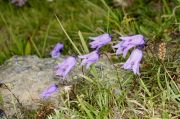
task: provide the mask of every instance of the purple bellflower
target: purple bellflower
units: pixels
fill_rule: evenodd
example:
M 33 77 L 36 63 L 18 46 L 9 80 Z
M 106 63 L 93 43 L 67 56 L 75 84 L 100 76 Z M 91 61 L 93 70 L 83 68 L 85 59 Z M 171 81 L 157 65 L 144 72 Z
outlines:
M 26 5 L 24 4 L 28 1 L 26 0 L 12 0 L 11 3 L 15 4 L 15 5 L 20 7 L 24 5 Z
M 58 87 L 56 84 L 53 84 L 51 85 L 40 94 L 41 97 L 46 99 L 50 96 L 55 92 L 57 91 Z
M 59 43 L 57 43 L 53 50 L 50 52 L 52 53 L 50 53 L 52 58 L 56 58 L 60 56 L 60 50 L 63 49 L 64 45 L 63 47 L 63 44 Z
M 56 75 L 58 76 L 62 76 L 64 79 L 66 76 L 70 71 L 76 64 L 76 58 L 71 56 L 66 59 L 61 63 L 56 66 Z
M 141 60 L 143 56 L 143 54 L 141 50 L 139 49 L 134 49 L 131 54 L 127 61 L 124 63 L 122 67 L 125 69 L 131 70 L 135 73 L 133 74 L 136 74 L 140 75 L 139 70 Z
M 116 55 L 124 54 L 123 55 L 124 58 L 127 54 L 129 50 L 130 49 L 137 46 L 142 45 L 144 45 L 145 41 L 144 43 L 144 37 L 141 35 L 136 35 L 132 36 L 122 37 L 119 38 L 123 40 L 116 45 L 111 47 L 116 48 L 117 48 Z
M 95 48 L 98 49 L 103 46 L 109 44 L 107 43 L 111 42 L 112 36 L 111 38 L 110 34 L 106 34 L 108 33 L 95 37 L 90 37 L 91 41 L 92 39 L 93 41 L 89 43 L 91 48 Z
M 97 50 L 94 51 L 90 53 L 85 55 L 79 56 L 79 58 L 83 59 L 81 65 L 82 66 L 86 64 L 86 69 L 88 69 L 92 63 L 94 63 L 98 61 L 99 59 L 99 55 Z

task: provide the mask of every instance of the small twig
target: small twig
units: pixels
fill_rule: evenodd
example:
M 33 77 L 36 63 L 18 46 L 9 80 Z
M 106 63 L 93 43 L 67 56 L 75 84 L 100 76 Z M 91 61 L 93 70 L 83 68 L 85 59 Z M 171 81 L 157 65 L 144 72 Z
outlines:
M 12 92 L 9 88 L 5 83 L 2 83 L 9 92 L 12 93 L 13 96 L 17 101 L 20 106 L 22 107 L 22 103 L 20 103 L 19 99 L 16 97 L 14 93 L 13 94 Z

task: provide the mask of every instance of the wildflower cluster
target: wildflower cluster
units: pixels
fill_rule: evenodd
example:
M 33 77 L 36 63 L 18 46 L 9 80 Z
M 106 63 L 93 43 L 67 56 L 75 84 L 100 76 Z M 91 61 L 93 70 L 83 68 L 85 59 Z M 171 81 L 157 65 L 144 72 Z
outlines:
M 140 62 L 142 58 L 143 54 L 141 50 L 144 46 L 145 42 L 144 41 L 144 37 L 141 35 L 136 35 L 132 36 L 122 37 L 119 38 L 123 40 L 116 45 L 112 47 L 115 48 L 117 48 L 116 55 L 124 54 L 123 55 L 124 59 L 125 58 L 128 52 L 131 48 L 137 48 L 133 50 L 129 58 L 124 64 L 122 67 L 125 69 L 131 70 L 135 73 L 133 74 L 138 74 L 138 75 L 140 74 L 139 71 Z
M 120 55 L 123 54 L 124 59 L 130 49 L 134 48 L 134 49 L 127 60 L 123 65 L 122 68 L 129 70 L 132 70 L 134 74 L 136 74 L 140 75 L 139 70 L 141 60 L 143 56 L 143 54 L 141 50 L 144 46 L 145 43 L 144 38 L 142 35 L 135 35 L 131 36 L 123 37 L 118 37 L 123 41 L 121 41 L 116 45 L 111 47 L 118 50 L 116 50 L 116 55 Z M 101 35 L 96 37 L 91 37 L 89 38 L 93 41 L 89 43 L 91 48 L 96 50 L 84 55 L 78 56 L 78 58 L 82 59 L 81 66 L 86 65 L 86 69 L 87 69 L 91 66 L 90 65 L 98 61 L 100 57 L 99 53 L 99 49 L 104 46 L 110 43 L 112 39 L 111 35 L 106 33 L 106 34 Z M 72 56 L 67 57 L 62 63 L 58 64 L 55 68 L 55 74 L 58 76 L 63 77 L 63 79 L 65 79 L 67 75 L 72 69 L 76 64 L 77 60 L 78 59 Z M 62 48 L 63 50 L 63 44 L 57 43 L 53 50 L 50 52 L 52 58 L 56 58 L 60 56 L 60 52 Z M 53 84 L 40 95 L 45 98 L 46 98 L 56 91 L 57 90 L 57 86 L 54 84 Z
M 81 66 L 86 65 L 87 70 L 90 66 L 92 64 L 98 61 L 100 57 L 99 54 L 99 50 L 102 46 L 106 45 L 111 42 L 112 38 L 109 34 L 106 33 L 106 34 L 101 35 L 97 37 L 91 37 L 89 38 L 93 41 L 89 43 L 91 48 L 96 49 L 88 54 L 79 56 L 77 57 L 81 59 L 82 59 Z M 75 65 L 77 60 L 77 58 L 70 56 L 61 63 L 56 67 L 56 75 L 60 76 L 64 78 L 65 78 L 70 71 Z M 63 47 L 63 44 L 58 43 L 52 51 L 51 54 L 52 58 L 56 58 L 59 57 L 60 53 L 59 54 L 60 49 L 64 48 Z

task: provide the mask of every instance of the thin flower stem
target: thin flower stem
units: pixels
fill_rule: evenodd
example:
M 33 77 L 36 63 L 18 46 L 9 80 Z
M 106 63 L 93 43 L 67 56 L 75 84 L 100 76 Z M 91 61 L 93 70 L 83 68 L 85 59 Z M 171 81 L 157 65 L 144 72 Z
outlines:
M 118 71 L 116 67 L 111 60 L 107 54 L 108 53 L 103 53 L 108 59 L 111 64 L 112 64 L 116 71 L 116 73 L 120 86 L 120 87 L 122 90 L 122 86 L 120 80 Z

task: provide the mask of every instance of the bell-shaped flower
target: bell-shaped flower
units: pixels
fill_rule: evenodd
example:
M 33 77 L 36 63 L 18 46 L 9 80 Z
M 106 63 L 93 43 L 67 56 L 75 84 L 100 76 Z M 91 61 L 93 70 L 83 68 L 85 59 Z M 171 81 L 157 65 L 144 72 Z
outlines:
M 92 39 L 93 41 L 89 43 L 91 48 L 95 48 L 98 49 L 103 46 L 106 45 L 111 42 L 112 36 L 111 38 L 110 34 L 106 34 L 108 33 L 95 37 L 90 37 L 91 41 Z
M 139 72 L 140 63 L 143 56 L 143 54 L 141 50 L 140 49 L 136 49 L 134 50 L 133 50 L 130 56 L 126 62 L 124 63 L 122 67 L 125 69 L 131 70 L 135 73 L 133 74 L 139 74 L 137 75 L 141 74 Z
M 144 37 L 141 35 L 136 35 L 132 36 L 122 37 L 119 38 L 123 40 L 116 45 L 111 47 L 116 48 L 117 48 L 116 55 L 124 54 L 123 55 L 124 58 L 127 54 L 129 50 L 130 49 L 137 46 L 142 45 L 146 42 L 144 42 Z
M 52 58 L 56 58 L 60 56 L 60 50 L 62 50 L 64 46 L 62 45 L 64 44 L 58 43 L 57 43 L 51 52 L 52 53 L 50 53 Z
M 55 92 L 58 90 L 58 86 L 55 84 L 53 84 L 51 85 L 40 94 L 41 97 L 46 99 L 50 96 Z
M 97 50 L 94 51 L 90 53 L 85 55 L 79 56 L 79 58 L 83 59 L 81 65 L 82 66 L 86 64 L 86 69 L 88 69 L 92 63 L 94 63 L 98 61 L 99 59 L 99 55 Z
M 58 76 L 62 76 L 64 79 L 66 76 L 70 71 L 76 64 L 76 58 L 71 56 L 69 57 L 63 61 L 63 62 L 59 64 L 55 67 L 56 69 L 56 75 Z

